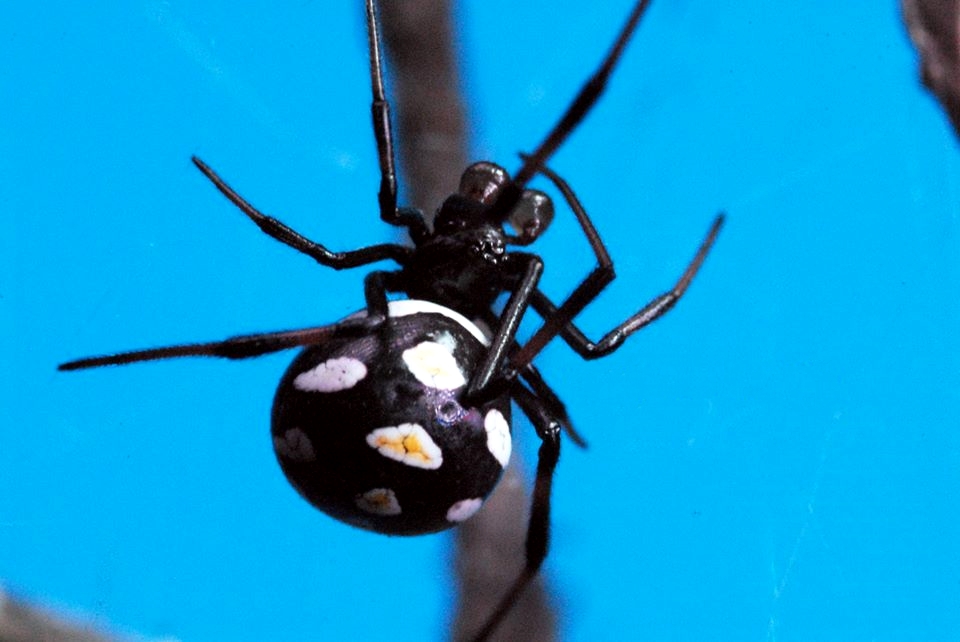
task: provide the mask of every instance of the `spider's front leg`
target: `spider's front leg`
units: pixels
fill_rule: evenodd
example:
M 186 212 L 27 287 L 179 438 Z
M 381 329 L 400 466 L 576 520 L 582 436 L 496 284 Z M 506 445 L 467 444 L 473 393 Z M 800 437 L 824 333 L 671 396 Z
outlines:
M 608 355 L 622 345 L 627 337 L 664 315 L 680 300 L 700 268 L 715 240 L 724 222 L 724 214 L 719 214 L 714 220 L 705 238 L 694 257 L 672 288 L 651 300 L 637 312 L 621 323 L 595 342 L 590 340 L 569 318 L 569 310 L 565 313 L 562 305 L 558 308 L 539 290 L 532 295 L 531 302 L 534 307 L 547 321 L 544 325 L 519 352 L 514 367 L 522 365 L 534 357 L 547 342 L 558 334 L 584 359 L 595 359 Z
M 314 259 L 322 265 L 336 269 L 353 268 L 382 260 L 391 259 L 401 265 L 405 264 L 412 252 L 411 248 L 396 244 L 381 244 L 370 246 L 347 252 L 333 252 L 321 245 L 308 239 L 278 220 L 261 212 L 241 196 L 207 165 L 197 157 L 193 157 L 192 161 L 198 168 L 216 187 L 224 195 L 245 214 L 265 233 L 271 237 Z
M 615 277 L 613 263 L 596 229 L 578 198 L 565 180 L 548 168 L 542 166 L 539 171 L 547 176 L 561 192 L 577 219 L 595 255 L 598 265 L 581 282 L 560 306 L 553 304 L 539 288 L 531 296 L 531 304 L 544 319 L 544 324 L 510 359 L 511 368 L 525 367 L 558 333 L 583 359 L 592 359 L 604 356 L 618 348 L 629 335 L 660 317 L 675 305 L 686 291 L 710 250 L 724 222 L 724 214 L 717 215 L 697 252 L 675 285 L 668 291 L 653 299 L 636 313 L 609 332 L 599 341 L 593 342 L 572 323 L 575 316 L 594 300 Z

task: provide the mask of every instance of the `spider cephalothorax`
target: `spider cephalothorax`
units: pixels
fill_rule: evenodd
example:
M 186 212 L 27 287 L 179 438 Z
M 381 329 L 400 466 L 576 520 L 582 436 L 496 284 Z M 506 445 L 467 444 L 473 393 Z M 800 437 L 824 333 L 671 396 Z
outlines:
M 433 233 L 420 240 L 415 251 L 399 273 L 396 288 L 412 297 L 433 301 L 450 307 L 472 318 L 485 317 L 500 292 L 511 290 L 526 268 L 527 260 L 510 252 L 509 245 L 529 245 L 546 229 L 553 217 L 553 205 L 549 196 L 539 190 L 524 189 L 513 207 L 507 211 L 507 217 L 499 216 L 493 207 L 509 180 L 508 172 L 499 166 L 485 161 L 473 164 L 464 171 L 457 193 L 450 195 L 439 208 L 435 217 Z M 504 223 L 508 223 L 515 233 L 504 230 Z

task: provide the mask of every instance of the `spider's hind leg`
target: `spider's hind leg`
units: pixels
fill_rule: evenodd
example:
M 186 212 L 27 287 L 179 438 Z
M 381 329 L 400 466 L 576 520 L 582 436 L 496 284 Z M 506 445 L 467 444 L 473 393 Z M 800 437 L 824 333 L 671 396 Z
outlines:
M 381 326 L 388 315 L 387 291 L 396 290 L 396 272 L 373 271 L 365 279 L 365 295 L 368 311 L 366 315 L 348 318 L 332 324 L 310 328 L 235 336 L 221 341 L 175 345 L 78 359 L 58 365 L 58 370 L 67 371 L 166 359 L 197 356 L 236 359 L 250 358 L 297 347 L 320 344 L 340 333 L 364 332 L 369 329 Z
M 349 319 L 331 325 L 302 329 L 235 336 L 222 341 L 178 345 L 83 358 L 60 364 L 57 370 L 68 371 L 165 359 L 197 356 L 233 359 L 242 359 L 255 357 L 292 348 L 322 343 L 339 332 L 363 329 L 363 319 Z
M 488 639 L 512 608 L 519 597 L 538 573 L 547 554 L 549 545 L 551 494 L 553 477 L 560 454 L 561 424 L 551 411 L 551 406 L 516 380 L 511 385 L 511 396 L 534 426 L 542 442 L 538 452 L 538 460 L 525 545 L 525 566 L 479 631 L 471 638 L 472 642 L 482 642 Z
M 575 428 L 569 416 L 565 405 L 549 384 L 545 381 L 537 368 L 530 363 L 519 372 L 520 376 L 531 388 L 550 415 L 560 424 L 563 431 L 574 444 L 581 448 L 587 448 L 587 442 Z

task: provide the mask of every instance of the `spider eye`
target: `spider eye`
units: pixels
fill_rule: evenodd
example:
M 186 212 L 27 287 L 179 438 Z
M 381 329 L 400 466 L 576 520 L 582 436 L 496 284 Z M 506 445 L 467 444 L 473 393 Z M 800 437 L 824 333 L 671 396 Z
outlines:
M 522 193 L 519 201 L 510 213 L 508 219 L 510 224 L 524 242 L 531 242 L 538 238 L 547 228 L 554 218 L 554 207 L 552 201 L 548 195 L 538 190 L 528 189 Z
M 461 177 L 459 188 L 459 194 L 485 205 L 491 204 L 496 198 L 503 185 L 509 181 L 509 176 L 503 168 L 493 163 L 482 161 L 473 164 L 466 168 Z

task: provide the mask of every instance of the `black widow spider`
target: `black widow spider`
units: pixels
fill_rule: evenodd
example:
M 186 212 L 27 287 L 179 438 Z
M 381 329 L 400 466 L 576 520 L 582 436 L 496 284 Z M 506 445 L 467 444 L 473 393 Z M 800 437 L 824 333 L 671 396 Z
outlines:
M 523 162 L 512 178 L 501 166 L 478 161 L 463 172 L 459 189 L 440 206 L 431 231 L 421 211 L 397 206 L 397 184 L 389 106 L 385 96 L 375 0 L 366 0 L 373 121 L 380 171 L 379 207 L 381 220 L 407 230 L 414 246 L 386 243 L 335 253 L 254 208 L 196 156 L 192 161 L 218 189 L 268 235 L 329 267 L 342 270 L 392 259 L 401 269 L 372 271 L 365 277 L 365 310 L 335 324 L 305 329 L 239 336 L 216 342 L 171 346 L 75 360 L 59 365 L 61 371 L 176 357 L 206 356 L 242 359 L 305 345 L 279 385 L 273 411 L 272 430 L 276 455 L 290 482 L 308 501 L 337 518 L 359 527 L 391 534 L 414 534 L 448 529 L 475 513 L 497 482 L 510 455 L 509 402 L 514 400 L 534 426 L 541 441 L 526 545 L 526 566 L 474 639 L 487 639 L 540 567 L 547 553 L 551 481 L 560 452 L 560 430 L 581 446 L 563 404 L 531 363 L 538 353 L 558 335 L 585 360 L 602 357 L 616 350 L 629 335 L 660 317 L 677 303 L 701 266 L 724 221 L 718 214 L 699 248 L 677 283 L 594 343 L 572 321 L 615 278 L 613 264 L 593 224 L 568 184 L 544 164 L 595 104 L 650 0 L 638 0 L 606 57 L 541 144 Z M 538 255 L 507 248 L 533 244 L 553 219 L 553 203 L 545 193 L 525 187 L 540 172 L 560 191 L 576 218 L 599 263 L 560 305 L 553 303 L 537 286 L 545 264 Z M 518 342 L 517 329 L 529 305 L 545 320 L 526 343 Z M 500 294 L 509 294 L 499 314 L 493 305 Z M 388 301 L 388 293 L 403 293 L 408 299 Z

